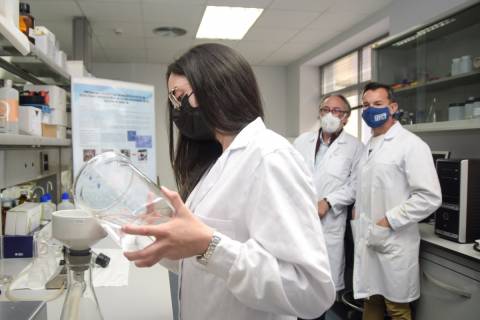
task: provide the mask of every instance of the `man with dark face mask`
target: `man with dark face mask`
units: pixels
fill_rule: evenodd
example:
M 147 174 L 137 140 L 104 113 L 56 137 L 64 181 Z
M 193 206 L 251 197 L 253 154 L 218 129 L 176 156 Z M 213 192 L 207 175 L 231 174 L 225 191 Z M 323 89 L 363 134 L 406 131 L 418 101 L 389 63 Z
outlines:
M 419 249 L 420 239 L 417 222 L 427 217 L 441 205 L 441 191 L 430 149 L 426 143 L 412 133 L 404 129 L 393 116 L 397 111 L 398 107 L 390 87 L 379 83 L 369 83 L 363 91 L 363 118 L 368 126 L 372 128 L 372 136 L 359 162 L 356 183 L 357 192 L 354 218 L 351 222 L 355 243 L 353 287 L 355 299 L 365 298 L 363 319 L 374 320 L 384 320 L 385 309 L 393 320 L 411 319 L 410 302 L 419 298 L 420 293 L 419 282 Z
M 364 147 L 360 141 L 343 130 L 343 126 L 347 123 L 351 108 L 348 101 L 341 94 L 323 97 L 319 110 L 320 122 L 320 130 L 304 133 L 295 140 L 294 145 L 304 158 L 312 173 L 316 190 L 318 215 L 321 219 L 333 278 L 337 292 L 344 289 L 344 269 L 345 265 L 344 240 L 347 212 L 347 207 L 354 202 L 354 191 L 351 185 L 352 173 L 356 171 L 357 164 Z

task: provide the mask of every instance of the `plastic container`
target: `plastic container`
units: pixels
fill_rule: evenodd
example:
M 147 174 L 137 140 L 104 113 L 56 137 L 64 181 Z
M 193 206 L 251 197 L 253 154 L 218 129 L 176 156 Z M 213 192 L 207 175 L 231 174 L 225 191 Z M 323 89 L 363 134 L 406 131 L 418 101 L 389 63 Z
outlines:
M 5 84 L 4 87 L 0 88 L 0 133 L 4 133 L 19 134 L 19 94 L 17 90 L 12 87 L 12 80 L 5 80 Z
M 464 119 L 465 115 L 465 103 L 451 103 L 448 108 L 448 119 L 449 121 L 454 120 L 460 120 Z
M 473 111 L 475 103 L 475 97 L 469 97 L 465 103 L 465 119 L 472 119 L 473 117 Z
M 59 203 L 57 207 L 58 211 L 63 210 L 68 210 L 75 209 L 75 205 L 69 200 L 69 195 L 67 192 L 63 192 L 61 196 L 61 202 Z
M 114 238 L 120 245 L 123 234 L 119 231 L 124 224 L 157 224 L 167 221 L 173 213 L 173 208 L 161 191 L 153 182 L 134 166 L 128 158 L 118 152 L 105 152 L 89 160 L 80 170 L 74 181 L 74 197 L 77 208 L 92 212 L 100 221 L 102 225 Z
M 480 97 L 477 97 L 475 100 L 473 110 L 472 112 L 473 118 L 480 118 Z
M 459 71 L 460 74 L 472 72 L 473 68 L 473 66 L 472 57 L 469 55 L 465 55 L 460 58 Z
M 40 201 L 42 204 L 42 220 L 51 220 L 52 218 L 52 213 L 56 211 L 57 210 L 56 205 L 52 202 L 52 198 L 50 194 L 48 193 L 41 196 Z
M 454 58 L 452 59 L 451 70 L 451 75 L 454 76 L 459 74 L 460 72 L 460 67 L 461 59 L 459 58 Z

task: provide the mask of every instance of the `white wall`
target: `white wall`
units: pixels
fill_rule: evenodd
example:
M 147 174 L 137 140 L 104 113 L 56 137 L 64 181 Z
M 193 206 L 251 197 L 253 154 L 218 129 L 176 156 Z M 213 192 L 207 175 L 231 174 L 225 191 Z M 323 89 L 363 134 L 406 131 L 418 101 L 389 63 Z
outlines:
M 168 127 L 166 109 L 166 103 L 167 99 L 165 77 L 167 66 L 158 64 L 118 63 L 98 63 L 92 65 L 92 74 L 98 78 L 102 78 L 148 84 L 155 86 L 157 137 L 157 172 L 161 184 L 171 188 L 175 188 L 175 183 L 169 160 L 168 147 Z M 265 122 L 269 128 L 283 135 L 286 135 L 287 119 L 287 72 L 286 67 L 253 67 L 254 71 L 256 75 L 264 106 L 265 116 Z
M 477 0 L 393 0 L 390 5 L 367 18 L 350 29 L 343 32 L 333 39 L 297 61 L 289 65 L 287 69 L 288 96 L 289 106 L 288 114 L 289 118 L 286 129 L 289 136 L 295 136 L 302 132 L 311 128 L 315 120 L 314 114 L 318 101 L 310 107 L 306 103 L 313 101 L 318 94 L 311 89 L 311 83 L 301 79 L 312 79 L 312 75 L 319 66 L 360 46 L 374 40 L 383 34 L 395 35 L 409 29 L 427 22 L 445 14 L 452 13 L 474 3 L 479 1 Z

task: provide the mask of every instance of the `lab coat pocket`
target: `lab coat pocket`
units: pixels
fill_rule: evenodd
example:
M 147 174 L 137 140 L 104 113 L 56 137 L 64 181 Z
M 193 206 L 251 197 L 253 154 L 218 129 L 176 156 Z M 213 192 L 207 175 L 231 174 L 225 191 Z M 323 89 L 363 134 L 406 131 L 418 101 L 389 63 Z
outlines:
M 326 166 L 327 173 L 341 179 L 347 178 L 349 174 L 349 165 L 351 161 L 351 160 L 345 157 L 338 156 L 336 157 L 332 157 L 329 161 L 327 168 Z
M 378 252 L 383 254 L 387 253 L 391 251 L 391 247 L 389 242 L 391 234 L 391 229 L 380 226 L 376 224 L 372 224 L 369 230 L 367 241 L 367 246 L 372 249 Z

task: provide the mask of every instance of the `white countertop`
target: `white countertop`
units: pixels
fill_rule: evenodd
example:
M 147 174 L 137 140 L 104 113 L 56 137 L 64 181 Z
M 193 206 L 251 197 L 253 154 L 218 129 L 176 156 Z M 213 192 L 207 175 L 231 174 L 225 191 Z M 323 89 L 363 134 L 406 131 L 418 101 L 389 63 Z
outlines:
M 422 241 L 430 243 L 437 246 L 445 248 L 463 255 L 476 259 L 480 261 L 480 252 L 474 251 L 472 243 L 462 244 L 441 238 L 434 233 L 434 226 L 429 224 L 424 223 L 420 223 L 419 228 Z
M 133 319 L 150 320 L 171 320 L 173 317 L 168 274 L 168 270 L 158 264 L 150 268 L 137 268 L 132 262 L 129 269 L 129 279 L 128 286 L 112 287 L 97 287 L 95 290 L 103 315 L 105 319 L 129 320 Z M 17 274 L 32 261 L 28 258 L 16 259 L 0 259 L 0 271 L 13 276 Z M 47 303 L 48 320 L 59 320 L 61 311 L 65 297 L 65 293 L 57 299 Z M 101 248 L 116 248 L 115 244 L 108 238 L 103 240 L 97 248 L 101 253 Z M 0 300 L 6 300 L 3 291 L 0 296 Z

